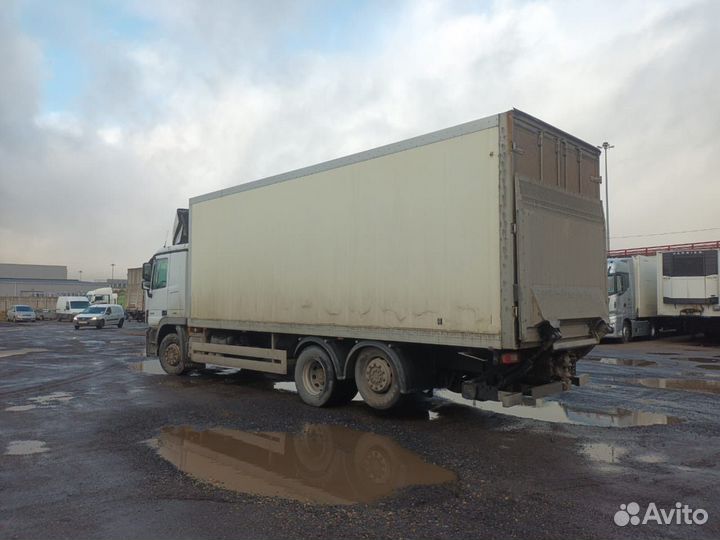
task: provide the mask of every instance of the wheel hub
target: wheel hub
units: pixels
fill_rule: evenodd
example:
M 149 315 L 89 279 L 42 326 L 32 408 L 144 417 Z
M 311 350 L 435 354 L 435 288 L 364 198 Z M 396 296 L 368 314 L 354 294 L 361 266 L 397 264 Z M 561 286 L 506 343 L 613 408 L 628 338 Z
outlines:
M 380 393 L 386 392 L 390 387 L 392 380 L 392 370 L 386 359 L 378 357 L 376 357 L 369 362 L 366 369 L 366 377 L 369 387 L 373 392 Z
M 369 480 L 375 484 L 385 484 L 390 480 L 391 474 L 391 467 L 387 460 L 387 456 L 382 452 L 374 448 L 373 448 L 363 457 L 362 464 L 362 469 Z
M 319 395 L 324 391 L 326 383 L 326 375 L 325 370 L 321 362 L 315 360 L 306 365 L 304 370 L 303 377 L 306 389 L 315 395 Z
M 167 347 L 165 354 L 165 360 L 168 365 L 175 367 L 179 365 L 180 361 L 180 351 L 179 346 L 174 345 Z

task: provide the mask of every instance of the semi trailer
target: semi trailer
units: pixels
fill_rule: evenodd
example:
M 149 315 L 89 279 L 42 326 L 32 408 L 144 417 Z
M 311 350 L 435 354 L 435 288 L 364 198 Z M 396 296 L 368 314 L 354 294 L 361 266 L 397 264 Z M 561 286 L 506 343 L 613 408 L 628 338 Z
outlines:
M 720 242 L 714 242 L 705 248 L 677 249 L 670 251 L 662 251 L 658 253 L 658 314 L 668 317 L 679 317 L 683 319 L 688 330 L 693 333 L 700 332 L 715 336 L 720 335 L 720 284 L 718 272 L 718 263 L 720 256 Z
M 144 302 L 145 296 L 142 286 L 142 267 L 128 269 L 127 276 L 127 289 L 124 309 L 127 320 L 134 320 L 140 322 L 144 322 L 145 318 L 145 306 Z
M 609 331 L 606 280 L 605 224 L 599 193 L 598 151 L 594 146 L 516 109 L 489 117 L 334 160 L 192 198 L 187 209 L 178 210 L 171 245 L 159 249 L 142 268 L 147 320 L 146 355 L 158 356 L 164 371 L 177 375 L 210 364 L 293 377 L 301 400 L 318 407 L 350 401 L 359 391 L 365 402 L 375 409 L 389 409 L 411 394 L 444 387 L 473 400 L 498 400 L 509 406 L 583 383 L 574 366 Z
M 720 249 L 720 241 L 615 250 L 608 253 L 608 287 L 610 322 L 614 330 L 605 337 L 620 338 L 626 342 L 636 337 L 648 336 L 653 338 L 664 331 L 717 333 L 720 328 L 720 314 L 718 276 L 718 253 Z

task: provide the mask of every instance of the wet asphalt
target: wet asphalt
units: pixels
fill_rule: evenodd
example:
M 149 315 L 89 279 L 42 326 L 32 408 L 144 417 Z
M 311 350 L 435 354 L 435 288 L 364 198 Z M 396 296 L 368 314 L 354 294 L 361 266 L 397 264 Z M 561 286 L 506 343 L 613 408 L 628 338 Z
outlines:
M 288 382 L 233 370 L 207 369 L 193 376 L 175 377 L 158 374 L 156 364 L 144 362 L 144 326 L 133 324 L 118 328 L 73 330 L 71 324 L 50 321 L 21 324 L 0 323 L 0 538 L 12 538 L 542 538 L 717 538 L 720 534 L 720 404 L 720 345 L 687 335 L 597 347 L 577 370 L 590 375 L 591 383 L 530 407 L 499 408 L 491 404 L 456 403 L 451 394 L 441 392 L 393 414 L 378 414 L 357 401 L 346 407 L 319 410 L 303 405 Z M 615 524 L 613 518 L 623 503 L 672 509 L 677 502 L 708 512 L 707 524 Z

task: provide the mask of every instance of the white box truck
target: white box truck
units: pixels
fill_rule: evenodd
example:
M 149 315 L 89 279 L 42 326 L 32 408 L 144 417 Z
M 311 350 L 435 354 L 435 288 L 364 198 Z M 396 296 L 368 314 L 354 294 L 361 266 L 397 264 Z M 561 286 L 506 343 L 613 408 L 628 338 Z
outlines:
M 661 329 L 662 321 L 658 320 L 657 299 L 657 257 L 653 255 L 635 255 L 628 257 L 613 257 L 608 259 L 608 288 L 610 324 L 614 330 L 607 334 L 606 338 L 620 338 L 623 342 L 627 342 L 634 338 L 643 336 L 656 337 Z
M 657 337 L 662 331 L 700 332 L 713 333 L 720 329 L 720 306 L 718 302 L 718 253 L 720 242 L 690 243 L 615 250 L 608 253 L 608 290 L 610 323 L 614 330 L 605 337 L 619 338 L 626 342 L 636 337 Z
M 671 250 L 658 252 L 658 288 L 657 293 L 658 313 L 663 316 L 683 318 L 686 328 L 692 332 L 702 332 L 716 336 L 720 334 L 720 281 L 718 273 L 718 264 L 720 257 L 720 242 L 707 242 L 707 243 L 678 246 Z
M 158 356 L 165 371 L 178 375 L 205 363 L 293 376 L 302 401 L 317 406 L 347 402 L 359 391 L 368 405 L 381 410 L 395 406 L 406 394 L 446 387 L 470 399 L 501 400 L 506 406 L 521 402 L 523 395 L 538 397 L 582 382 L 575 374 L 575 362 L 594 347 L 609 329 L 607 322 L 605 227 L 599 192 L 598 149 L 517 109 L 465 124 L 316 165 L 192 198 L 188 210 L 178 212 L 173 244 L 159 250 L 142 268 L 149 325 L 145 344 L 148 356 Z

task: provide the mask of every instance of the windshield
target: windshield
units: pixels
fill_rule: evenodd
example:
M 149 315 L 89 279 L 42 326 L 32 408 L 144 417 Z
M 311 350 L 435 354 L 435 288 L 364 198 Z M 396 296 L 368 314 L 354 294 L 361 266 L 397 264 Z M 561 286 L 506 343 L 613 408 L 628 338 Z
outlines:
M 89 303 L 88 301 L 71 301 L 70 304 L 70 308 L 73 309 L 84 309 L 88 307 Z
M 15 311 L 19 311 L 17 312 L 24 311 L 33 311 L 31 307 L 29 306 L 21 305 L 23 306 L 16 306 Z
M 83 313 L 94 314 L 101 314 L 105 312 L 105 308 L 101 307 L 90 307 L 84 311 L 83 312 Z

